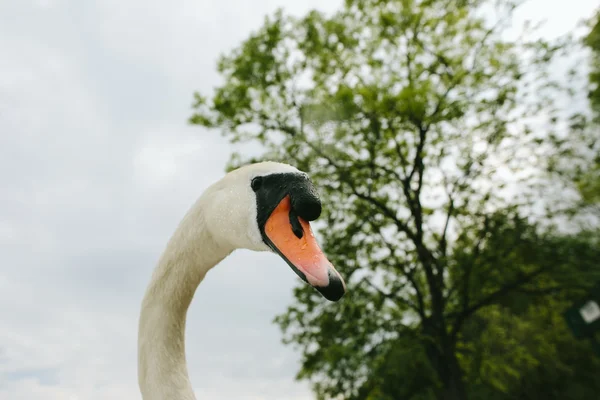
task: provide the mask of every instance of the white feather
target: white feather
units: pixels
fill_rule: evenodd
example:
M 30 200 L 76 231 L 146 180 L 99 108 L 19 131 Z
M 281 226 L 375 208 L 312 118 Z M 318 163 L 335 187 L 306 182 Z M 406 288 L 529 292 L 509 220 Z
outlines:
M 255 196 L 250 184 L 254 177 L 271 173 L 301 172 L 289 165 L 271 162 L 264 162 L 243 167 L 231 172 L 207 189 L 186 214 L 168 243 L 153 274 L 142 303 L 138 337 L 138 378 L 143 400 L 196 400 L 189 380 L 185 356 L 185 325 L 187 311 L 196 290 L 206 273 L 234 250 L 241 248 L 259 251 L 269 250 L 262 240 L 256 218 L 257 212 Z

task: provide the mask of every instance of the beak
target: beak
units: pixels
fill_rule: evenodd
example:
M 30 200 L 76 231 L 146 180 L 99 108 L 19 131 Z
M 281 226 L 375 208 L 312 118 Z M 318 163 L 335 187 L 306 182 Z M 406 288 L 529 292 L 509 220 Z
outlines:
M 331 301 L 338 301 L 345 293 L 346 287 L 343 279 L 323 253 L 316 240 L 308 222 L 295 214 L 290 215 L 292 211 L 290 198 L 288 194 L 278 205 L 269 217 L 265 225 L 265 232 L 268 245 L 286 261 L 299 277 L 319 291 L 325 298 Z M 300 238 L 295 234 L 292 228 L 291 218 L 297 218 L 301 228 Z

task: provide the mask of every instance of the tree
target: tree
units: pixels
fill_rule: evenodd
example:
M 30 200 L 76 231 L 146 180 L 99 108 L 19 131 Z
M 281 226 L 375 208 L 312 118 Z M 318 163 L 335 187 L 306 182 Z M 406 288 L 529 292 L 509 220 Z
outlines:
M 466 325 L 463 334 L 467 337 L 462 346 L 462 355 L 466 361 L 465 371 L 473 398 L 487 398 L 500 400 L 517 399 L 536 399 L 593 398 L 600 388 L 600 383 L 596 378 L 600 368 L 600 361 L 591 350 L 590 344 L 585 341 L 576 341 L 564 322 L 564 311 L 583 294 L 577 290 L 564 290 L 578 286 L 577 281 L 594 275 L 596 280 L 599 273 L 597 264 L 599 236 L 597 232 L 581 232 L 575 235 L 538 236 L 533 245 L 521 248 L 524 258 L 533 253 L 540 263 L 548 264 L 546 247 L 568 266 L 562 272 L 568 275 L 579 272 L 580 276 L 562 276 L 551 274 L 554 284 L 532 290 L 517 290 L 510 296 L 474 316 Z M 552 292 L 551 296 L 538 297 L 539 291 Z M 590 271 L 596 271 L 591 274 L 582 273 L 586 268 Z
M 533 182 L 542 178 L 549 149 L 554 149 L 547 133 L 560 125 L 551 96 L 556 86 L 548 74 L 553 59 L 564 46 L 522 36 L 510 41 L 503 36 L 516 5 L 509 1 L 460 0 L 346 0 L 341 10 L 330 16 L 314 11 L 299 19 L 278 12 L 267 18 L 261 28 L 219 61 L 218 68 L 225 80 L 210 97 L 196 93 L 192 123 L 220 130 L 234 142 L 258 142 L 266 152 L 258 157 L 290 162 L 309 173 L 321 189 L 324 200 L 322 243 L 333 262 L 341 268 L 349 286 L 348 295 L 340 304 L 329 305 L 304 285 L 295 289 L 297 303 L 277 319 L 289 342 L 301 346 L 304 361 L 298 378 L 311 379 L 319 398 L 342 396 L 348 399 L 466 399 L 471 360 L 463 352 L 480 338 L 472 333 L 478 317 L 517 294 L 537 297 L 564 290 L 580 290 L 597 272 L 586 263 L 573 262 L 573 253 L 557 245 L 556 232 L 544 233 L 528 217 L 537 197 Z M 258 159 L 233 155 L 231 168 Z
M 508 269 L 511 264 L 536 268 L 548 268 L 547 281 L 513 290 L 510 296 L 505 296 L 466 320 L 458 338 L 456 352 L 463 372 L 468 393 L 475 399 L 486 398 L 497 400 L 540 398 L 550 399 L 573 398 L 591 398 L 590 394 L 600 389 L 596 376 L 600 369 L 600 359 L 596 359 L 588 343 L 575 341 L 563 321 L 563 311 L 582 294 L 582 279 L 597 280 L 600 276 L 597 260 L 600 255 L 598 233 L 583 232 L 573 236 L 539 234 L 527 223 L 505 220 L 504 216 L 498 215 L 494 227 L 489 230 L 489 238 L 480 258 L 500 271 Z M 414 340 L 414 333 L 385 343 L 369 367 L 372 371 L 354 399 L 433 399 L 439 383 L 432 379 L 431 363 L 424 362 L 423 353 L 427 351 L 426 340 Z M 489 283 L 489 279 L 480 277 L 473 280 L 474 285 Z M 460 247 L 468 250 L 474 246 L 464 243 Z M 334 365 L 338 360 L 330 360 Z
M 591 88 L 590 88 L 588 96 L 592 107 L 597 117 L 600 117 L 600 9 L 590 21 L 591 28 L 589 34 L 586 36 L 584 41 L 586 46 L 590 49 L 592 53 L 589 78 Z
M 600 128 L 600 9 L 593 17 L 585 21 L 589 30 L 583 38 L 582 43 L 589 53 L 589 72 L 583 79 L 579 79 L 582 71 L 578 63 L 569 74 L 571 78 L 569 94 L 572 98 L 572 103 L 577 103 L 581 101 L 580 97 L 583 92 L 589 101 L 589 108 L 584 110 L 575 110 L 570 118 L 568 134 L 561 137 L 554 136 L 552 145 L 556 150 L 549 159 L 549 169 L 555 178 L 561 179 L 568 184 L 573 182 L 580 198 L 578 202 L 571 205 L 571 214 L 588 216 L 590 213 L 600 219 L 600 142 L 598 132 Z
M 464 371 L 466 384 L 471 398 L 497 400 L 522 399 L 592 399 L 600 389 L 600 383 L 597 378 L 600 367 L 600 359 L 591 351 L 589 342 L 575 340 L 563 320 L 563 311 L 574 303 L 573 293 L 556 287 L 544 289 L 552 292 L 552 296 L 541 297 L 526 291 L 519 291 L 495 305 L 487 307 L 484 312 L 477 313 L 465 323 L 458 352 Z M 435 382 L 431 382 L 432 372 L 418 355 L 423 351 L 420 343 L 406 341 L 393 343 L 393 351 L 387 351 L 381 363 L 361 389 L 357 398 L 364 399 L 432 399 Z M 593 240 L 585 233 L 570 237 L 555 237 L 544 242 L 543 246 L 560 246 L 559 253 L 575 253 L 581 256 L 570 258 L 575 264 L 587 263 L 589 268 L 595 268 L 597 250 L 592 250 L 597 244 L 597 232 Z M 521 251 L 528 253 L 539 250 L 531 247 L 522 247 Z
M 592 26 L 589 33 L 585 39 L 585 44 L 591 51 L 591 61 L 589 79 L 591 88 L 588 95 L 594 118 L 591 129 L 597 132 L 600 128 L 600 12 L 599 10 L 591 21 Z M 597 155 L 600 150 L 596 139 L 591 146 L 597 153 L 595 158 L 588 169 L 578 181 L 578 186 L 584 201 L 589 204 L 600 204 L 600 156 Z

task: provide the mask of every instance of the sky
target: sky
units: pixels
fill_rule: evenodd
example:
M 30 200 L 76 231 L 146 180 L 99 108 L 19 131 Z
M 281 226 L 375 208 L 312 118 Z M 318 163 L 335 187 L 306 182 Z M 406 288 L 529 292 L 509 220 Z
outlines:
M 161 1 L 135 0 L 0 0 L 0 400 L 69 400 L 140 399 L 137 383 L 136 344 L 139 307 L 146 285 L 166 242 L 185 212 L 206 187 L 221 177 L 232 148 L 220 134 L 187 125 L 194 90 L 207 92 L 221 81 L 215 67 L 218 56 L 236 46 L 262 23 L 264 16 L 281 6 L 297 16 L 312 8 L 332 12 L 342 1 L 314 0 L 293 3 L 282 0 Z M 314 399 L 307 384 L 293 380 L 299 366 L 299 353 L 281 343 L 281 332 L 271 321 L 293 301 L 292 289 L 300 280 L 275 254 L 237 251 L 209 273 L 197 292 L 188 315 L 186 350 L 191 380 L 199 400 Z M 548 1 L 534 0 L 520 11 L 519 19 L 549 20 L 542 32 L 548 37 L 564 33 L 597 8 L 597 0 Z

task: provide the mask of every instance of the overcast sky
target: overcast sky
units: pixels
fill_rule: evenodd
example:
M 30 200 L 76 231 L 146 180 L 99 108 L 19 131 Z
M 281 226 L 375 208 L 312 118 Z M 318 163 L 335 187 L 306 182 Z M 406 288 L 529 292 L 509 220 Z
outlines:
M 136 344 L 138 313 L 143 292 L 161 251 L 183 214 L 202 191 L 221 176 L 232 147 L 218 134 L 187 125 L 193 90 L 207 91 L 220 81 L 215 71 L 216 57 L 236 45 L 261 24 L 264 15 L 281 6 L 298 15 L 313 7 L 330 12 L 343 1 L 319 0 L 296 2 L 281 0 L 183 0 L 161 1 L 135 0 L 0 0 L 0 400 L 76 400 L 139 399 L 136 370 Z M 299 355 L 280 343 L 281 334 L 271 320 L 292 301 L 291 289 L 300 279 L 275 255 L 243 251 L 235 253 L 210 273 L 198 291 L 188 315 L 187 354 L 191 378 L 199 399 L 313 399 L 306 384 L 294 381 Z M 535 0 L 522 11 L 522 17 L 551 19 L 544 32 L 550 35 L 563 33 L 593 11 L 598 0 L 547 1 Z

